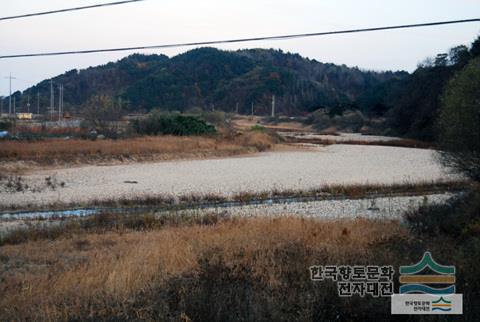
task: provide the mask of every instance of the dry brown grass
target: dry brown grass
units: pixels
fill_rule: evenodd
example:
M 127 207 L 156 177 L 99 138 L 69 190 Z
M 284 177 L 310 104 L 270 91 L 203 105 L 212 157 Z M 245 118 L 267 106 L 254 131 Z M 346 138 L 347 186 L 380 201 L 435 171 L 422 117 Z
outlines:
M 338 129 L 334 126 L 332 126 L 320 131 L 320 134 L 324 135 L 339 136 Z
M 0 320 L 61 320 L 94 318 L 127 319 L 155 318 L 150 310 L 160 313 L 145 303 L 136 308 L 134 302 L 153 289 L 166 287 L 170 281 L 186 276 L 193 278 L 204 275 L 206 267 L 223 267 L 233 274 L 241 274 L 243 269 L 248 268 L 248 279 L 272 288 L 285 286 L 284 274 L 295 270 L 303 279 L 306 275 L 308 284 L 308 266 L 316 264 L 360 264 L 372 259 L 372 246 L 394 239 L 401 240 L 408 238 L 407 233 L 397 222 L 374 222 L 365 220 L 331 221 L 326 222 L 285 217 L 274 219 L 234 219 L 210 226 L 173 227 L 157 231 L 112 233 L 80 235 L 53 241 L 39 241 L 13 246 L 0 247 Z M 220 275 L 213 278 L 223 279 Z
M 272 137 L 259 133 L 241 135 L 233 139 L 222 137 L 218 138 L 200 137 L 180 137 L 170 136 L 146 137 L 116 140 L 96 140 L 98 141 L 50 139 L 32 142 L 24 142 L 8 141 L 0 142 L 0 161 L 32 161 L 42 164 L 106 161 L 111 160 L 144 160 L 190 158 L 210 156 L 227 156 L 247 153 L 256 150 L 264 150 L 270 148 L 273 144 Z
M 39 125 L 27 124 L 23 124 L 21 125 L 17 125 L 15 129 L 15 133 L 22 133 L 23 135 L 38 136 L 74 136 L 87 135 L 88 133 L 87 129 L 82 129 L 78 127 L 68 127 L 64 128 L 60 127 L 50 127 L 46 128 Z
M 276 141 L 272 136 L 266 133 L 251 131 L 244 133 L 236 138 L 237 143 L 243 146 L 248 146 L 255 147 L 259 151 L 265 151 L 273 147 Z
M 128 321 L 137 320 L 160 321 L 353 321 L 391 320 L 389 298 L 358 297 L 339 298 L 335 284 L 327 281 L 315 283 L 310 280 L 309 269 L 310 265 L 393 265 L 398 273 L 398 266 L 417 262 L 426 250 L 430 250 L 439 262 L 453 264 L 458 268 L 457 287 L 464 295 L 465 321 L 477 321 L 479 303 L 478 252 L 479 240 L 473 231 L 469 240 L 459 240 L 448 234 L 416 234 L 397 221 L 374 221 L 365 219 L 326 221 L 288 217 L 279 217 L 275 219 L 259 218 L 243 219 L 235 218 L 151 226 L 134 226 L 102 230 L 109 225 L 101 224 L 94 230 L 64 234 L 53 240 L 47 239 L 0 247 L 0 320 L 36 321 L 51 320 Z M 394 279 L 398 290 L 397 274 Z

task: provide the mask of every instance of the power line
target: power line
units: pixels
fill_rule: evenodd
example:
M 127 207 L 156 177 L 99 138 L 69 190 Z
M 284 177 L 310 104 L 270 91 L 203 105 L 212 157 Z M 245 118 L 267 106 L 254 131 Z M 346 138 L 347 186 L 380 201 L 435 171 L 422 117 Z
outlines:
M 79 7 L 69 8 L 35 13 L 25 14 L 13 16 L 4 17 L 0 17 L 0 21 L 10 20 L 22 18 L 32 17 L 46 15 L 66 12 L 82 10 L 103 7 L 112 6 L 125 4 L 134 2 L 145 1 L 143 0 L 127 0 L 123 1 L 120 1 L 108 3 L 92 5 Z
M 233 39 L 210 41 L 183 43 L 133 47 L 113 48 L 84 50 L 38 53 L 16 54 L 0 56 L 0 59 L 17 58 L 32 57 L 69 55 L 78 54 L 86 54 L 106 52 L 114 52 L 138 50 L 174 48 L 183 47 L 197 46 L 212 45 L 234 43 L 252 42 L 268 40 L 283 40 L 299 38 L 316 37 L 321 36 L 341 34 L 346 34 L 387 30 L 402 29 L 424 27 L 475 22 L 480 22 L 480 18 L 471 19 L 435 22 L 416 24 L 401 25 L 369 28 L 345 30 L 313 33 L 298 34 L 275 36 L 248 38 Z

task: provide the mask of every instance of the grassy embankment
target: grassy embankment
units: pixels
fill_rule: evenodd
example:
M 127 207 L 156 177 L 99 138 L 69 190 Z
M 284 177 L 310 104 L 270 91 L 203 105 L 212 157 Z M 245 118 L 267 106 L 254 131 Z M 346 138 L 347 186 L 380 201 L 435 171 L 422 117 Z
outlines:
M 206 216 L 199 218 L 155 218 L 148 215 L 129 218 L 105 215 L 78 222 L 55 233 L 5 240 L 0 249 L 0 319 L 5 320 L 191 320 L 227 321 L 242 320 L 385 320 L 390 318 L 389 299 L 359 298 L 339 298 L 334 284 L 329 282 L 314 283 L 310 281 L 308 268 L 312 265 L 393 265 L 398 271 L 398 266 L 417 262 L 425 250 L 430 250 L 438 262 L 457 266 L 457 289 L 464 294 L 465 320 L 473 322 L 478 311 L 480 283 L 477 271 L 480 255 L 479 223 L 480 193 L 474 191 L 447 205 L 423 208 L 406 216 L 406 225 L 396 221 L 347 220 L 325 221 L 287 217 L 272 219 L 261 218 L 241 219 Z

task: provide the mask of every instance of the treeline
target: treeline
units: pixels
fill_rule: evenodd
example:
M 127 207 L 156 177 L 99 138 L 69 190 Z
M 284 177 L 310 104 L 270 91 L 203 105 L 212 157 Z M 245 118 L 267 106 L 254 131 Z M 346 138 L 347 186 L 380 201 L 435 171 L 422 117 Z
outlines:
M 327 64 L 304 58 L 297 54 L 285 53 L 281 51 L 257 49 L 234 51 L 223 51 L 212 48 L 199 48 L 171 58 L 161 55 L 132 55 L 117 62 L 81 70 L 73 70 L 52 79 L 57 84 L 63 84 L 65 105 L 70 110 L 80 109 L 93 97 L 99 95 L 108 95 L 115 99 L 124 109 L 134 112 L 149 111 L 153 109 L 184 111 L 195 107 L 205 110 L 218 110 L 251 114 L 252 104 L 256 115 L 266 115 L 270 113 L 272 95 L 276 95 L 277 112 L 286 115 L 302 115 L 320 108 L 351 104 L 357 100 L 361 94 L 389 80 L 405 78 L 408 74 L 404 72 L 393 73 L 389 72 L 382 73 L 363 71 L 357 68 Z M 50 81 L 46 80 L 22 93 L 16 93 L 18 106 L 23 106 L 22 100 L 35 97 L 40 93 L 42 114 L 49 104 L 50 90 Z
M 476 57 L 480 56 L 480 37 L 469 47 L 463 45 L 452 48 L 448 53 L 439 54 L 434 58 L 426 59 L 410 76 L 400 79 L 391 79 L 368 90 L 360 96 L 357 102 L 360 109 L 373 116 L 384 116 L 387 120 L 387 126 L 393 130 L 393 134 L 432 142 L 436 136 L 435 126 L 441 104 L 441 99 L 448 82 L 471 61 Z

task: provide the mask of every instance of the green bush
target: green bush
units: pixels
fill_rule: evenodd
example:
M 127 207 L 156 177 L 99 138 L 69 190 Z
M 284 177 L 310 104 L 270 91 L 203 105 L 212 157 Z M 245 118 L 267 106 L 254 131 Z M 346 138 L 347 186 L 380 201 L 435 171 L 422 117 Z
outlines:
M 141 120 L 135 120 L 132 122 L 132 126 L 136 133 L 142 135 L 175 135 L 179 136 L 196 135 L 209 135 L 217 133 L 215 127 L 200 119 L 194 116 L 189 116 L 178 114 L 163 114 L 158 112 L 154 112 L 145 119 Z
M 250 131 L 255 132 L 265 133 L 268 132 L 268 129 L 265 127 L 261 125 L 255 124 L 257 125 L 252 126 L 250 129 Z

